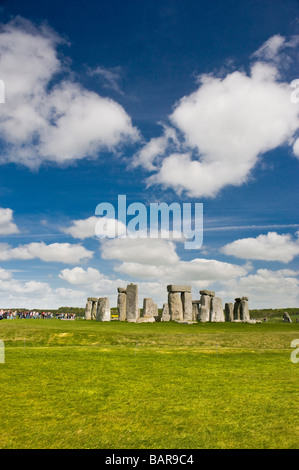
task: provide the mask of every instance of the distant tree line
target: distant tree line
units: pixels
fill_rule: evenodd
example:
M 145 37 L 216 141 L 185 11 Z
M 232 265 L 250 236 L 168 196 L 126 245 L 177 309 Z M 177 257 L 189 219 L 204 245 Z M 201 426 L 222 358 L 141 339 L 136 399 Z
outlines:
M 299 317 L 299 308 L 282 308 L 278 309 L 256 309 L 250 310 L 250 317 L 258 319 L 266 317 L 269 318 L 278 317 L 282 317 L 284 312 L 286 312 L 290 315 L 298 315 L 298 319 Z

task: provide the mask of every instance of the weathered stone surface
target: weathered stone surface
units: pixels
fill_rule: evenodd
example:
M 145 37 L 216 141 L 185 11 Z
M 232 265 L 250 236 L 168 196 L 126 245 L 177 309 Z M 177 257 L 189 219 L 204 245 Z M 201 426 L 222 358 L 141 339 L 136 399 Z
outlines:
M 103 298 L 99 298 L 98 301 L 96 319 L 98 321 L 110 321 L 111 319 L 111 314 L 109 302 L 109 298 L 105 298 L 107 297 Z
M 247 300 L 248 302 L 249 298 L 246 296 L 242 296 L 241 300 Z
M 127 286 L 126 311 L 126 317 L 127 321 L 135 321 L 139 318 L 140 314 L 139 315 L 138 300 L 138 286 L 134 284 L 130 284 Z
M 91 320 L 92 301 L 88 299 L 86 304 L 85 313 L 85 320 Z
M 283 315 L 283 321 L 288 323 L 292 323 L 292 321 L 288 313 L 289 312 L 284 312 Z
M 92 301 L 91 320 L 96 320 L 97 312 L 98 299 L 96 299 Z
M 151 316 L 153 317 L 141 317 L 136 320 L 136 323 L 152 323 L 156 321 L 155 318 L 156 317 Z
M 126 319 L 126 294 L 124 293 L 120 293 L 119 292 L 117 301 L 118 315 L 118 320 L 121 321 L 125 321 Z
M 90 297 L 87 298 L 88 301 L 97 302 L 98 300 L 98 298 Z
M 211 302 L 210 321 L 213 322 L 224 322 L 225 320 L 223 309 L 222 299 L 219 297 L 212 297 Z
M 169 292 L 168 296 L 169 312 L 172 321 L 182 321 L 183 319 L 183 308 L 181 298 L 181 296 L 179 292 Z
M 208 295 L 204 294 L 202 294 L 200 300 L 201 305 L 206 307 L 209 311 L 211 307 L 211 301 L 212 297 Z
M 164 303 L 163 305 L 161 321 L 170 321 L 169 307 L 168 303 Z
M 246 299 L 242 300 L 241 299 L 240 306 L 240 319 L 244 321 L 246 321 L 250 320 L 249 308 L 248 304 L 248 300 L 244 300 Z
M 183 320 L 186 321 L 191 321 L 193 320 L 192 309 L 192 294 L 189 292 L 184 292 L 181 294 L 181 298 L 183 309 Z
M 233 312 L 234 308 L 233 303 L 225 303 L 225 321 L 228 322 L 232 322 L 234 319 Z
M 118 293 L 121 293 L 126 294 L 126 288 L 120 287 L 118 287 L 117 291 L 118 289 Z
M 155 317 L 159 316 L 158 307 L 158 306 L 155 302 L 153 305 L 153 313 L 154 311 L 153 316 Z
M 144 298 L 143 303 L 143 313 L 142 317 L 153 318 L 155 311 L 154 303 L 152 298 Z
M 202 295 L 207 295 L 213 297 L 215 296 L 215 292 L 210 290 L 202 290 L 198 292 Z
M 239 320 L 240 320 L 240 309 L 241 305 L 240 300 L 239 298 L 238 300 L 236 300 L 234 304 L 234 308 L 233 313 L 234 321 Z
M 199 311 L 197 319 L 200 322 L 208 322 L 210 319 L 210 309 L 203 305 L 202 304 L 199 308 Z
M 199 301 L 192 301 L 192 321 L 197 321 L 199 313 L 200 304 Z
M 190 292 L 191 294 L 191 286 L 181 285 L 168 285 L 167 287 L 167 291 L 170 292 Z

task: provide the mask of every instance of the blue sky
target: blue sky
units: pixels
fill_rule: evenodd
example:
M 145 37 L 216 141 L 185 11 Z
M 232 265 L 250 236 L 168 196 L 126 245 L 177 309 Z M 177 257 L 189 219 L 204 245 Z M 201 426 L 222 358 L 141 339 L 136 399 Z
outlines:
M 109 296 L 112 305 L 116 305 L 116 288 L 131 282 L 140 284 L 140 307 L 143 297 L 153 297 L 160 306 L 167 300 L 166 285 L 170 283 L 192 284 L 193 298 L 198 299 L 200 288 L 214 289 L 227 303 L 237 296 L 248 295 L 251 308 L 298 307 L 299 242 L 298 231 L 299 102 L 293 99 L 291 83 L 298 78 L 299 10 L 297 1 L 235 1 L 195 2 L 186 0 L 152 1 L 18 1 L 0 2 L 0 78 L 5 84 L 5 102 L 0 105 L 0 307 L 54 308 L 64 305 L 85 306 L 86 296 Z M 100 240 L 94 235 L 95 207 L 102 202 L 116 204 L 118 194 L 126 194 L 128 202 L 204 203 L 204 240 L 201 249 L 185 251 L 183 243 L 166 239 Z

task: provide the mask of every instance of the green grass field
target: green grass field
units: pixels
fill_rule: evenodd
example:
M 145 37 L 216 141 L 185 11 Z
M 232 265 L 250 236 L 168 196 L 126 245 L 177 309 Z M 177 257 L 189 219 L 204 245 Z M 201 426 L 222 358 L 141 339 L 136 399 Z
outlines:
M 143 449 L 252 448 L 299 448 L 298 418 L 299 363 L 293 364 L 290 359 L 292 339 L 299 338 L 299 324 L 269 323 L 252 325 L 248 324 L 211 323 L 188 325 L 171 323 L 138 324 L 114 322 L 106 323 L 79 321 L 39 320 L 2 320 L 0 324 L 0 339 L 5 341 L 5 363 L 0 363 L 0 395 L 1 448 L 68 448 Z

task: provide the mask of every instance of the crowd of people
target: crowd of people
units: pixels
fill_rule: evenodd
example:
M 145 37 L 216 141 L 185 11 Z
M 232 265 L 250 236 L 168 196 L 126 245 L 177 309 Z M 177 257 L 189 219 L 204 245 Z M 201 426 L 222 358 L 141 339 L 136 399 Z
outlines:
M 31 310 L 6 310 L 0 309 L 0 320 L 5 319 L 54 319 L 52 318 L 67 320 L 74 320 L 77 315 L 70 313 L 58 313 L 54 314 L 53 312 L 43 312 Z

